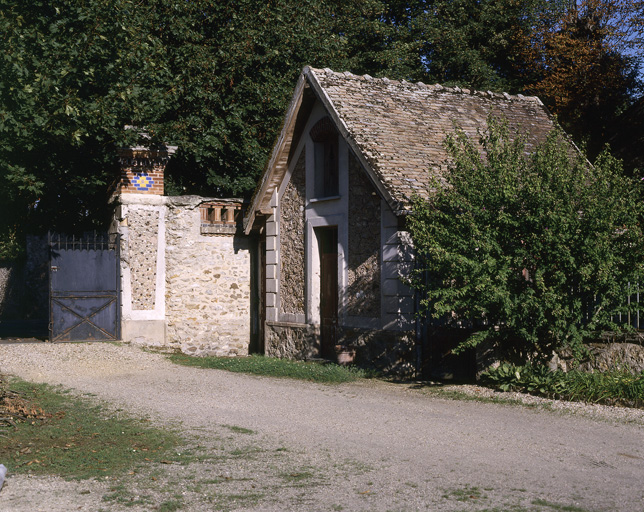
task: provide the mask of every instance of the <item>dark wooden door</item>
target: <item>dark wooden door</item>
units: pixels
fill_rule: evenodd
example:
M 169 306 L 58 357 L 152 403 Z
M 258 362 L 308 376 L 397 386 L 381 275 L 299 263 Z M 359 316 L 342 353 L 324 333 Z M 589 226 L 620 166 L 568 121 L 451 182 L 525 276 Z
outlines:
M 335 346 L 337 342 L 338 320 L 338 261 L 337 238 L 337 227 L 327 227 L 318 229 L 318 242 L 320 250 L 320 302 L 321 324 L 321 357 L 335 359 Z
M 119 296 L 119 243 L 117 235 L 91 236 L 82 238 L 55 236 L 50 237 L 50 341 L 103 341 L 120 339 Z

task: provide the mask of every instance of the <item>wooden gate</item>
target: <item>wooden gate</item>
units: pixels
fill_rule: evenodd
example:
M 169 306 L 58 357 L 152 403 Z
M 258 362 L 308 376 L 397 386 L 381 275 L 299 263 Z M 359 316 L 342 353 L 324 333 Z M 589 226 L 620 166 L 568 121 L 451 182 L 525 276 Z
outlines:
M 119 238 L 117 234 L 98 234 L 94 233 L 80 238 L 57 235 L 49 235 L 50 265 L 50 318 L 49 329 L 50 341 L 103 341 L 120 339 L 119 296 L 120 281 L 119 276 Z

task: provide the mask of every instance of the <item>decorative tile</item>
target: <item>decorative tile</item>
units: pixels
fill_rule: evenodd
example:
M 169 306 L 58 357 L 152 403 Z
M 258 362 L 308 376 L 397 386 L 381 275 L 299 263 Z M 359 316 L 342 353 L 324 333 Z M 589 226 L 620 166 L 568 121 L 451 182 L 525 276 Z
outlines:
M 138 191 L 147 191 L 153 186 L 154 182 L 152 178 L 148 174 L 145 170 L 141 172 L 137 172 L 133 178 L 132 183 Z

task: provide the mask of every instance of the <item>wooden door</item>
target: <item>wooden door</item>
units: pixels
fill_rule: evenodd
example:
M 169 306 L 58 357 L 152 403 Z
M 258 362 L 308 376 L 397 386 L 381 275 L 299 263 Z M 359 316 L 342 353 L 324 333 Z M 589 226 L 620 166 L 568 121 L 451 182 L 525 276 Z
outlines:
M 338 314 L 338 261 L 337 238 L 337 227 L 325 227 L 317 230 L 319 248 L 320 252 L 320 303 L 321 325 L 321 357 L 335 359 L 335 347 L 337 340 Z

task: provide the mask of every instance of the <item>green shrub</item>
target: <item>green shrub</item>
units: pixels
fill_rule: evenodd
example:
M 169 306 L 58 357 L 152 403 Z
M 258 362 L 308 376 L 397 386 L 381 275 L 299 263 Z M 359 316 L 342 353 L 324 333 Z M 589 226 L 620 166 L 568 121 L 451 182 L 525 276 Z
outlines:
M 576 357 L 583 353 L 583 340 L 599 330 L 617 331 L 629 327 L 616 324 L 617 313 L 627 313 L 626 291 L 626 283 L 642 282 L 644 254 L 643 205 L 638 187 L 642 185 L 624 178 L 620 162 L 604 152 L 591 167 L 583 155 L 573 151 L 564 133 L 554 130 L 542 145 L 531 146 L 521 134 L 511 131 L 506 122 L 490 118 L 478 144 L 461 131 L 447 138 L 447 148 L 453 160 L 448 169 L 432 183 L 433 195 L 427 200 L 417 197 L 407 223 L 419 259 L 409 283 L 422 294 L 421 307 L 429 317 L 448 324 L 473 326 L 473 334 L 459 345 L 460 350 L 487 342 L 523 361 L 537 353 L 544 361 L 557 349 L 568 346 Z
M 627 371 L 619 370 L 592 373 L 575 370 L 564 372 L 560 370 L 552 371 L 542 365 L 529 365 L 519 366 L 505 363 L 496 368 L 486 372 L 481 376 L 482 383 L 490 387 L 504 391 L 518 391 L 551 398 L 634 407 L 644 407 L 644 372 L 635 375 Z

